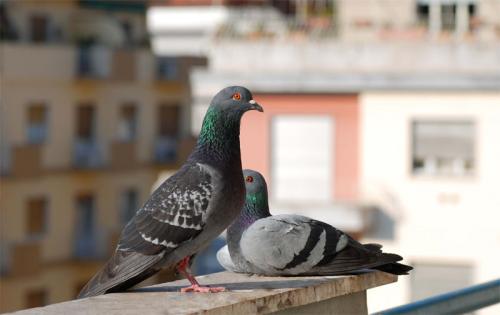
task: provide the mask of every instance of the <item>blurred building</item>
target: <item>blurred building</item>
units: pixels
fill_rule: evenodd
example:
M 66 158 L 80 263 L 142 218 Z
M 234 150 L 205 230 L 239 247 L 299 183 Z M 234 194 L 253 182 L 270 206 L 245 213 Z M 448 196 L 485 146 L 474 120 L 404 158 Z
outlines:
M 400 279 L 400 288 L 382 288 L 373 292 L 373 307 L 388 295 L 401 302 L 421 299 L 426 297 L 498 278 L 500 274 L 495 263 L 500 257 L 500 233 L 498 227 L 500 200 L 497 192 L 500 185 L 500 168 L 497 162 L 500 157 L 497 136 L 500 132 L 500 81 L 496 90 L 475 88 L 472 92 L 461 89 L 400 91 L 374 91 L 364 92 L 361 99 L 362 115 L 361 178 L 364 201 L 379 206 L 373 217 L 373 226 L 367 234 L 369 241 L 383 240 L 388 250 L 402 252 L 415 268 L 411 277 Z M 482 315 L 499 313 L 500 305 L 479 311 Z
M 72 299 L 109 254 L 121 228 L 148 197 L 153 183 L 161 171 L 173 171 L 185 157 L 193 142 L 189 137 L 189 91 L 187 70 L 192 64 L 204 64 L 203 59 L 187 57 L 158 58 L 150 51 L 146 24 L 146 1 L 48 1 L 0 1 L 1 65 L 0 119 L 1 131 L 0 268 L 0 312 L 9 311 Z
M 500 117 L 500 0 L 377 0 L 299 1 L 175 1 L 152 8 L 148 14 L 154 49 L 163 54 L 183 52 L 207 57 L 208 68 L 193 70 L 190 75 L 193 96 L 192 133 L 196 134 L 210 97 L 223 86 L 244 85 L 253 90 L 255 99 L 265 107 L 265 114 L 251 113 L 244 116 L 241 133 L 243 166 L 260 170 L 268 179 L 273 213 L 288 212 L 300 213 L 324 220 L 359 236 L 368 242 L 380 242 L 390 251 L 401 253 L 416 268 L 410 277 L 401 277 L 399 284 L 373 290 L 369 300 L 371 312 L 496 278 L 500 275 L 494 263 L 499 260 L 500 236 L 495 224 L 499 219 L 500 200 L 493 193 L 500 184 L 500 169 L 494 161 L 500 159 L 496 137 L 499 133 Z M 199 17 L 197 27 L 174 18 L 181 15 L 186 19 Z M 485 314 L 498 313 L 498 306 L 480 311 Z M 176 40 L 180 43 L 175 48 L 169 45 Z M 192 46 L 182 45 L 182 41 L 191 42 Z

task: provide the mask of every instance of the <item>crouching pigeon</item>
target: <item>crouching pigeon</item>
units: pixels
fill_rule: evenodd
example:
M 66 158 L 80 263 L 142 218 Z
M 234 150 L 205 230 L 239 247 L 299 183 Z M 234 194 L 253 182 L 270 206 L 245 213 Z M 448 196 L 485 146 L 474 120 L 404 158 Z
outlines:
M 205 116 L 197 144 L 184 165 L 172 176 L 166 180 L 154 191 L 149 199 L 123 229 L 115 252 L 105 265 L 86 285 L 79 294 L 79 298 L 126 290 L 157 272 L 162 268 L 176 265 L 177 269 L 191 282 L 192 286 L 182 291 L 216 292 L 224 289 L 201 287 L 189 271 L 189 257 L 207 245 L 214 239 L 237 217 L 244 202 L 245 190 L 241 166 L 239 133 L 241 116 L 248 110 L 263 111 L 262 107 L 255 102 L 250 91 L 242 87 L 228 87 L 219 92 L 213 99 Z
M 217 252 L 218 262 L 229 271 L 244 273 L 252 273 L 270 276 L 285 275 L 338 275 L 366 269 L 376 269 L 399 275 L 407 274 L 413 267 L 398 263 L 403 258 L 399 255 L 382 252 L 380 244 L 362 244 L 353 239 L 348 235 L 323 222 L 299 215 L 270 215 L 268 204 L 267 185 L 262 175 L 256 171 L 243 170 L 246 189 L 246 200 L 241 213 L 237 220 L 231 224 L 227 231 L 227 245 Z

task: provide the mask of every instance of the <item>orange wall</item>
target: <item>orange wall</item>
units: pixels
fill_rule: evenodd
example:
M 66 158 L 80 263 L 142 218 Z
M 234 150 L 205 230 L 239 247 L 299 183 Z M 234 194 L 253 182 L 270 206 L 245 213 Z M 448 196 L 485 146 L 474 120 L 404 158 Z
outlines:
M 258 94 L 253 97 L 264 109 L 264 113 L 252 111 L 244 115 L 241 130 L 241 144 L 243 168 L 250 168 L 260 171 L 268 181 L 268 187 L 272 187 L 270 173 L 271 175 L 271 120 L 274 115 L 283 114 L 314 115 L 318 114 L 331 116 L 334 121 L 335 130 L 334 147 L 334 158 L 335 164 L 333 170 L 334 182 L 332 196 L 337 200 L 353 200 L 357 199 L 359 158 L 359 109 L 357 95 L 312 95 L 290 94 L 286 95 L 272 94 Z

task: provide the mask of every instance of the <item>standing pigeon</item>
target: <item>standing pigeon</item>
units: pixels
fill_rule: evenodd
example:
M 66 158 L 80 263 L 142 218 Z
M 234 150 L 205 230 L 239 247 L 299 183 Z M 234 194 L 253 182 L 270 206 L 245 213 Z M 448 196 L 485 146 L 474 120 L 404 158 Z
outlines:
M 172 176 L 163 182 L 152 194 L 150 198 L 123 229 L 115 252 L 105 265 L 86 285 L 79 294 L 79 298 L 126 290 L 157 272 L 162 268 L 176 265 L 177 270 L 193 284 L 181 291 L 217 292 L 225 289 L 201 287 L 189 271 L 189 257 L 213 241 L 237 216 L 244 203 L 244 184 L 241 166 L 239 134 L 241 117 L 248 110 L 263 111 L 262 107 L 253 100 L 251 92 L 243 87 L 234 86 L 225 88 L 214 97 L 205 116 L 197 144 L 184 165 Z
M 394 254 L 383 253 L 379 244 L 362 244 L 356 241 L 346 234 L 323 222 L 299 215 L 279 215 L 271 216 L 268 206 L 267 186 L 264 178 L 260 173 L 250 170 L 244 170 L 246 190 L 246 201 L 241 213 L 237 220 L 231 224 L 227 231 L 227 239 L 228 245 L 219 250 L 217 257 L 220 263 L 228 270 L 235 272 L 260 274 L 269 276 L 284 275 L 338 275 L 369 268 L 376 269 L 399 275 L 408 273 L 412 267 L 396 262 L 402 260 L 401 256 Z

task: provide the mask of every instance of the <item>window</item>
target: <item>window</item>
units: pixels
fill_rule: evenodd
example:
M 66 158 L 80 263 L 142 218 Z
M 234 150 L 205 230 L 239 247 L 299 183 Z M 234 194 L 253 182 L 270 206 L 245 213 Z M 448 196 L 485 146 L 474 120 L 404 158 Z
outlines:
M 178 78 L 179 72 L 179 63 L 177 58 L 173 57 L 161 57 L 157 58 L 157 79 L 162 80 L 174 80 Z
M 102 79 L 109 78 L 111 71 L 112 52 L 110 48 L 102 46 L 91 45 L 85 44 L 81 44 L 78 48 L 76 68 L 77 75 L 82 78 L 98 79 Z
M 120 108 L 118 128 L 118 136 L 119 140 L 127 142 L 132 141 L 136 138 L 137 112 L 137 108 L 135 104 L 131 103 L 127 103 Z
M 446 1 L 442 0 L 440 4 L 438 0 L 436 7 L 432 5 L 429 0 L 418 0 L 416 6 L 416 13 L 419 24 L 426 27 L 430 27 L 431 11 L 436 9 L 436 16 L 439 29 L 451 32 L 457 30 L 457 23 L 465 23 L 470 31 L 473 26 L 470 22 L 476 16 L 476 4 L 472 3 L 464 3 L 458 0 L 454 0 Z M 465 5 L 464 9 L 467 15 L 466 19 L 459 21 L 458 13 L 457 10 L 459 5 Z M 473 2 L 472 0 L 468 2 Z
M 413 142 L 412 165 L 412 170 L 414 174 L 438 175 L 469 175 L 473 173 L 475 168 L 474 149 L 474 142 L 475 126 L 473 122 L 467 121 L 415 121 L 412 125 Z
M 94 197 L 90 194 L 84 194 L 77 197 L 78 225 L 80 231 L 84 234 L 92 234 L 94 230 Z
M 77 107 L 77 113 L 77 126 L 76 124 L 77 129 L 76 131 L 78 139 L 91 140 L 95 137 L 95 107 L 91 104 L 83 104 Z
M 8 14 L 5 1 L 0 1 L 0 41 L 9 40 L 18 40 L 18 35 L 13 23 L 12 23 L 11 19 L 10 14 Z
M 34 42 L 46 42 L 48 38 L 48 30 L 49 24 L 48 17 L 43 15 L 33 15 L 30 19 L 30 28 L 31 40 Z
M 442 5 L 441 6 L 441 17 L 442 29 L 448 31 L 453 31 L 455 30 L 456 22 L 456 12 L 457 8 L 455 4 L 444 4 Z
M 120 216 L 120 220 L 123 226 L 133 217 L 138 209 L 138 193 L 135 189 L 131 188 L 122 192 L 121 203 Z
M 179 132 L 180 107 L 180 106 L 174 104 L 163 104 L 159 106 L 158 113 L 158 134 L 161 136 L 176 136 Z
M 159 162 L 172 162 L 176 159 L 177 139 L 179 134 L 180 106 L 173 104 L 164 104 L 159 106 L 158 113 L 158 137 L 156 141 L 155 152 L 155 159 Z
M 93 72 L 93 66 L 91 56 L 91 51 L 90 46 L 84 45 L 82 45 L 78 47 L 77 64 L 77 73 L 78 75 L 83 77 L 87 76 L 91 76 Z
M 26 308 L 30 308 L 39 307 L 46 305 L 48 301 L 48 294 L 46 289 L 41 288 L 39 289 L 31 289 L 27 291 L 25 298 L 25 304 Z
M 429 4 L 425 3 L 417 3 L 416 12 L 417 10 L 417 18 L 420 25 L 425 27 L 429 27 Z
M 29 106 L 27 114 L 27 118 L 28 122 L 26 131 L 28 143 L 33 144 L 38 144 L 42 143 L 46 141 L 48 125 L 47 110 L 46 106 L 40 103 Z
M 451 291 L 463 288 L 472 285 L 473 277 L 473 267 L 468 265 L 436 263 L 418 262 L 410 264 L 415 268 L 410 274 L 411 301 L 414 301 Z
M 94 257 L 97 251 L 95 221 L 95 203 L 93 194 L 82 194 L 76 197 L 76 209 L 75 240 L 75 255 L 80 258 L 87 258 Z
M 40 198 L 33 198 L 28 200 L 27 205 L 26 226 L 26 230 L 29 237 L 39 236 L 45 233 L 47 228 L 47 200 L 42 197 Z
M 333 152 L 334 122 L 329 116 L 304 116 L 282 115 L 272 119 L 272 176 L 273 198 L 278 201 L 321 202 L 327 202 L 331 199 L 333 188 Z
M 128 21 L 124 20 L 126 21 L 121 21 L 121 28 L 122 28 L 125 39 L 125 41 L 126 45 L 132 45 L 133 43 L 133 26 L 131 23 L 131 21 Z
M 76 126 L 76 138 L 74 144 L 74 162 L 77 167 L 89 168 L 98 167 L 103 163 L 100 148 L 96 139 L 96 108 L 91 104 L 83 104 L 77 107 Z

